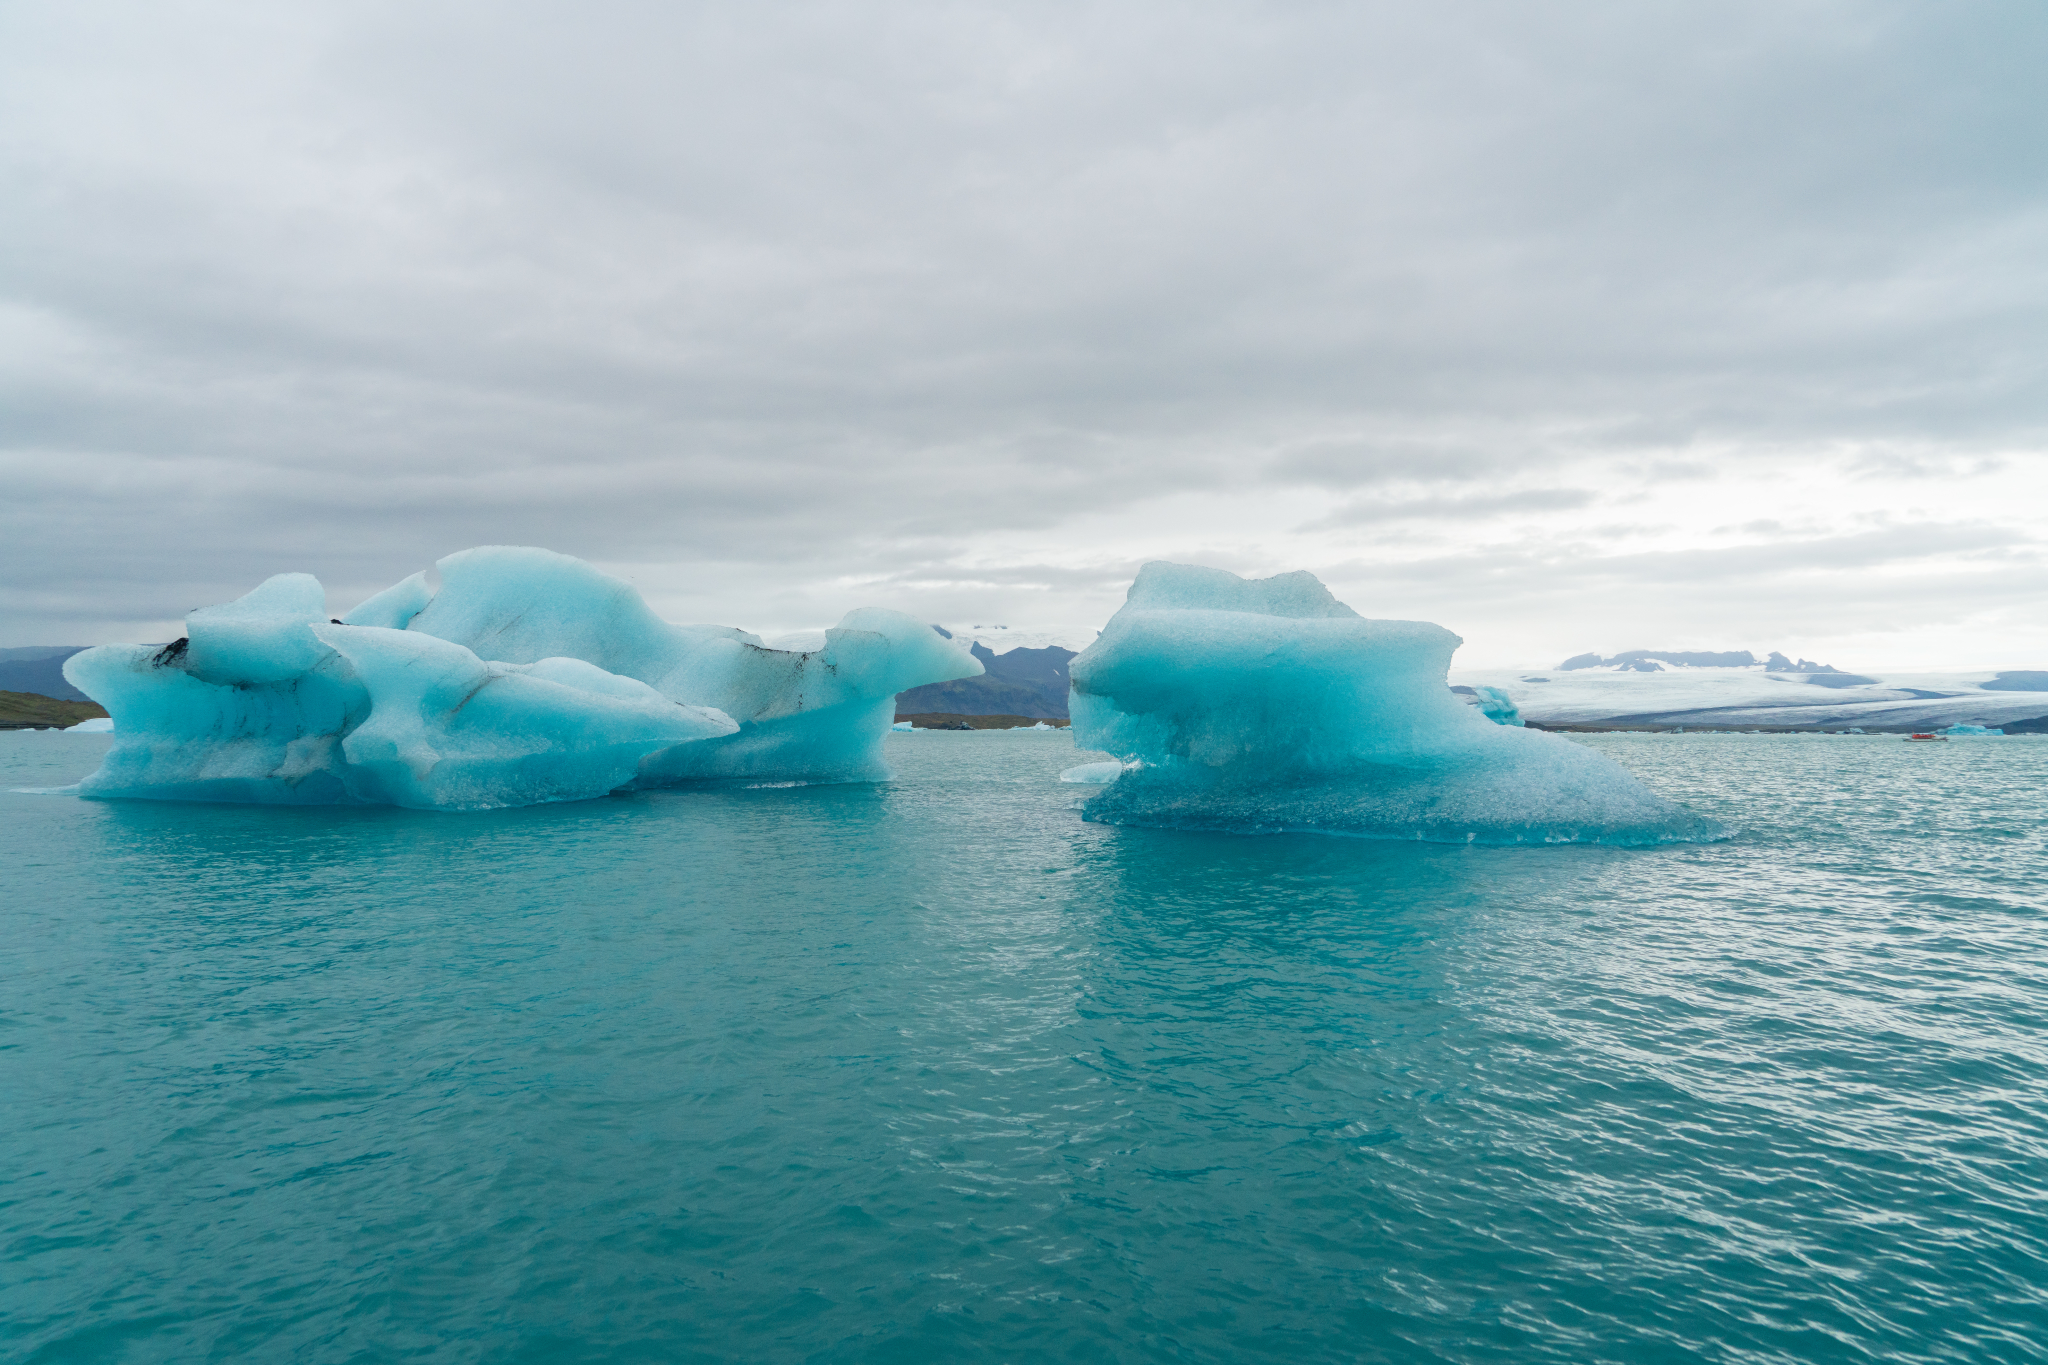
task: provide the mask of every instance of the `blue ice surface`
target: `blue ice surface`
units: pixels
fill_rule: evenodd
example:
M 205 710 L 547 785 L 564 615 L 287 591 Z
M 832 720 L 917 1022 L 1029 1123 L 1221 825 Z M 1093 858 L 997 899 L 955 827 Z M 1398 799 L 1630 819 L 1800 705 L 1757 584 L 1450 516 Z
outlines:
M 1433 623 L 1363 619 L 1305 571 L 1252 581 L 1212 568 L 1154 562 L 1142 568 L 1124 604 L 1092 645 L 1071 663 L 1073 728 L 1076 746 L 1114 754 L 1131 766 L 1083 807 L 1085 819 L 1109 823 L 1248 832 L 1311 831 L 1444 842 L 1653 844 L 1723 838 L 1723 829 L 1653 792 L 1611 760 L 1558 736 L 1495 722 L 1448 691 L 1445 675 L 1461 638 Z
M 440 589 L 416 573 L 337 620 L 326 617 L 323 588 L 310 574 L 278 574 L 235 602 L 190 613 L 186 638 L 166 648 L 108 645 L 71 656 L 65 676 L 111 712 L 116 738 L 101 767 L 81 784 L 85 796 L 296 804 L 382 804 L 431 809 L 486 809 L 601 796 L 616 790 L 735 778 L 833 782 L 886 779 L 882 748 L 899 690 L 980 673 L 981 664 L 909 615 L 870 608 L 850 612 L 816 652 L 778 651 L 731 627 L 673 625 L 657 618 L 631 586 L 571 557 L 526 547 L 480 547 L 440 560 Z
M 1499 725 L 1521 727 L 1524 723 L 1515 704 L 1507 692 L 1501 688 L 1489 686 L 1477 686 L 1473 690 L 1478 708 L 1487 719 Z
M 2003 736 L 2003 729 L 1986 727 L 1970 724 L 1956 724 L 1935 732 L 1945 736 Z

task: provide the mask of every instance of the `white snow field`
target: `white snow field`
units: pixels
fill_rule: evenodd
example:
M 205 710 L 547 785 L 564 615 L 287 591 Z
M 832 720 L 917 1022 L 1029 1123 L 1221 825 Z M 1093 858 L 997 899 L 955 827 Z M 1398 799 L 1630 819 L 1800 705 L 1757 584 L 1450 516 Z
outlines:
M 1457 685 L 1498 687 L 1512 700 L 1524 721 L 1541 725 L 1593 725 L 1714 728 L 1793 727 L 1818 729 L 1929 730 L 1959 723 L 1996 727 L 2048 716 L 2048 691 L 1987 690 L 1983 684 L 1998 681 L 1994 672 L 1822 674 L 1770 672 L 1761 667 L 1674 667 L 1650 673 L 1597 668 L 1570 670 L 1462 670 L 1450 678 Z
M 1307 572 L 1249 581 L 1221 570 L 1154 562 L 1141 569 L 1125 603 L 1091 647 L 1073 660 L 1071 706 L 1076 747 L 1106 752 L 1131 764 L 1083 807 L 1085 818 L 1110 823 L 1259 832 L 1290 830 L 1456 842 L 1595 842 L 1641 844 L 1720 837 L 1721 830 L 1652 792 L 1610 760 L 1565 738 L 1495 722 L 1448 690 L 1445 673 L 1460 637 L 1432 623 L 1362 619 Z
M 598 796 L 623 788 L 732 777 L 831 782 L 886 778 L 882 749 L 900 690 L 981 673 L 981 664 L 910 615 L 870 608 L 851 612 L 814 652 L 775 651 L 736 628 L 673 625 L 656 618 L 632 587 L 570 557 L 530 547 L 482 547 L 441 559 L 438 592 L 419 573 L 368 600 L 339 622 L 325 618 L 323 589 L 309 574 L 279 574 L 235 602 L 190 613 L 186 638 L 166 647 L 106 645 L 70 657 L 65 675 L 112 714 L 115 740 L 101 768 L 80 784 L 84 796 L 301 804 L 388 804 L 418 808 L 483 809 Z

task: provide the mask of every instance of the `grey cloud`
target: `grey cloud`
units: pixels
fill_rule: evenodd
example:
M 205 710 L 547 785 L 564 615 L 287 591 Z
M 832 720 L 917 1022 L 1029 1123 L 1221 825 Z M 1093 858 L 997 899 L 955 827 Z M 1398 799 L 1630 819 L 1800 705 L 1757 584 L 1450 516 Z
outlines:
M 1400 562 L 1359 562 L 1322 566 L 1340 596 L 1367 614 L 1434 619 L 1474 639 L 1515 638 L 1520 662 L 1539 666 L 1554 653 L 1643 647 L 1661 631 L 1685 637 L 1665 647 L 1747 647 L 1853 635 L 1877 636 L 1970 620 L 1982 622 L 1984 658 L 1997 654 L 2013 627 L 2048 608 L 2048 560 L 2041 545 L 1969 525 L 1916 525 L 1845 536 L 1817 537 L 1787 545 L 1730 547 L 1726 550 L 1599 556 L 1552 545 L 1508 545 Z M 1969 668 L 1979 661 L 1976 655 L 1926 660 L 1923 668 Z M 1532 634 L 1523 624 L 1540 613 L 1544 628 Z M 1961 550 L 1960 562 L 1943 559 Z
M 1983 461 L 2042 449 L 2048 109 L 2037 97 L 2048 19 L 2021 8 L 1969 14 L 1847 1 L 1717 7 L 1321 6 L 1235 11 L 1136 6 L 770 8 L 367 4 L 13 7 L 0 17 L 0 328 L 5 640 L 36 644 L 221 598 L 282 567 L 368 586 L 470 542 L 533 541 L 606 561 L 693 565 L 775 596 L 834 574 L 938 574 L 970 552 L 975 528 L 1031 533 L 1075 558 L 1065 528 L 1077 510 L 1137 515 L 1164 491 L 1370 490 L 1346 524 L 1577 511 L 1585 502 L 1503 503 L 1591 458 L 1651 485 L 1868 441 Z
M 1488 450 L 1474 441 L 1450 442 L 1394 437 L 1382 439 L 1325 439 L 1309 441 L 1283 451 L 1266 466 L 1266 476 L 1280 483 L 1300 483 L 1345 490 L 1376 484 L 1462 480 L 1504 473 L 1533 464 L 1526 438 L 1508 432 Z
M 1446 520 L 1470 522 L 1518 513 L 1565 511 L 1587 507 L 1597 496 L 1589 490 L 1561 488 L 1526 490 L 1506 493 L 1354 502 L 1301 528 L 1311 530 L 1370 525 L 1407 520 Z
M 1950 455 L 1888 451 L 1875 451 L 1862 454 L 1851 462 L 1849 472 L 1852 477 L 1865 480 L 1933 480 L 1972 479 L 2000 473 L 2009 468 L 2009 461 L 1994 456 L 1960 457 Z
M 1493 600 L 1590 591 L 1618 585 L 1659 597 L 1674 590 L 1711 594 L 1743 605 L 1756 600 L 1741 594 L 1759 584 L 1781 584 L 1795 574 L 1853 576 L 1950 555 L 1974 562 L 1999 557 L 1998 575 L 2010 574 L 2013 561 L 2028 567 L 2026 572 L 2011 576 L 2018 592 L 2038 593 L 2047 581 L 2039 542 L 2006 528 L 1981 522 L 1910 524 L 1857 533 L 1716 548 L 1603 555 L 1585 554 L 1570 543 L 1493 546 L 1482 551 L 1388 563 L 1332 565 L 1329 572 L 1340 577 L 1444 586 Z M 1972 577 L 1973 589 L 1987 580 L 1985 572 Z M 1949 594 L 1953 610 L 1955 588 L 1930 585 Z M 1890 583 L 1872 586 L 1879 594 L 1895 589 Z
M 1719 471 L 1704 461 L 1664 459 L 1626 466 L 1628 473 L 1645 482 L 1651 484 L 1713 480 L 1719 476 Z

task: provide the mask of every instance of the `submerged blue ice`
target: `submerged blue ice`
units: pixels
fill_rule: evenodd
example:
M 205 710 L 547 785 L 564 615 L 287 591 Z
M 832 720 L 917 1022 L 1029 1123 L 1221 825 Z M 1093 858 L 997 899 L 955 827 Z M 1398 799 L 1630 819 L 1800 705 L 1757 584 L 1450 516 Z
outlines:
M 1613 761 L 1561 737 L 1493 721 L 1449 692 L 1444 679 L 1459 637 L 1432 623 L 1362 619 L 1305 571 L 1250 581 L 1217 569 L 1152 562 L 1141 570 L 1125 604 L 1070 668 L 1076 746 L 1108 752 L 1132 765 L 1083 807 L 1086 819 L 1109 823 L 1248 831 L 1304 830 L 1455 842 L 1587 842 L 1641 844 L 1720 837 L 1719 828 L 1648 790 Z
M 116 742 L 80 791 L 90 796 L 303 804 L 388 804 L 419 808 L 481 809 L 600 796 L 617 789 L 737 776 L 823 782 L 885 779 L 882 747 L 899 690 L 979 674 L 980 663 L 907 614 L 868 608 L 850 613 L 815 652 L 772 651 L 756 637 L 728 627 L 671 625 L 655 616 L 631 586 L 570 557 L 532 548 L 481 547 L 442 559 L 438 592 L 416 573 L 335 621 L 325 617 L 323 588 L 310 574 L 279 574 L 235 602 L 190 613 L 186 638 L 166 648 L 108 645 L 70 657 L 65 675 L 113 715 Z

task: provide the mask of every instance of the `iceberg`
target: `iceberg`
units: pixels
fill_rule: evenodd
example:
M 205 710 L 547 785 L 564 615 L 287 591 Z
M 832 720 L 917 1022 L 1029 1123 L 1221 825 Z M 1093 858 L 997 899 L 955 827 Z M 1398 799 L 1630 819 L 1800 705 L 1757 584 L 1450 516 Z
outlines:
M 2002 728 L 1987 728 L 1981 725 L 1958 723 L 1934 732 L 1944 736 L 1978 737 L 2003 736 L 2004 732 Z
M 1432 623 L 1365 619 L 1305 571 L 1252 581 L 1215 569 L 1156 562 L 1142 568 L 1123 606 L 1089 648 L 1073 661 L 1071 709 L 1076 746 L 1116 754 L 1127 767 L 1083 806 L 1084 819 L 1106 823 L 1251 832 L 1314 831 L 1372 837 L 1489 844 L 1585 842 L 1633 845 L 1724 838 L 1722 829 L 1649 790 L 1614 762 L 1562 737 L 1493 721 L 1449 691 L 1445 679 L 1460 637 Z
M 1476 705 L 1487 719 L 1499 725 L 1521 727 L 1524 723 L 1514 702 L 1504 689 L 1490 686 L 1474 686 L 1473 691 Z
M 886 779 L 882 750 L 899 690 L 977 674 L 981 665 L 910 616 L 871 608 L 851 612 L 816 651 L 773 651 L 742 630 L 669 624 L 655 616 L 631 586 L 571 557 L 525 547 L 482 547 L 441 559 L 438 591 L 417 573 L 337 619 L 325 617 L 323 588 L 309 574 L 279 574 L 235 602 L 190 613 L 186 637 L 167 647 L 101 646 L 66 660 L 66 676 L 114 717 L 115 741 L 100 769 L 80 783 L 83 796 L 299 804 L 387 804 L 428 809 L 484 809 L 600 796 L 613 791 L 728 778 L 832 782 Z
M 94 717 L 65 728 L 65 733 L 110 733 L 113 729 L 112 717 Z

